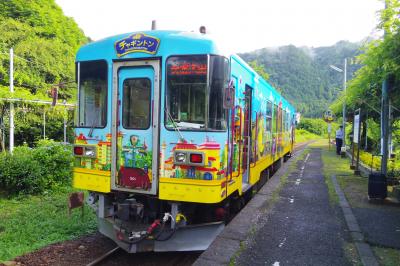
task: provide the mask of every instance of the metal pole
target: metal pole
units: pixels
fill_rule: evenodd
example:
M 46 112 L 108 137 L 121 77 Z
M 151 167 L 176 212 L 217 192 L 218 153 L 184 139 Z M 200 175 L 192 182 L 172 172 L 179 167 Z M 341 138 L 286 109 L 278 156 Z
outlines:
M 366 113 L 365 124 L 365 142 L 364 151 L 367 151 L 368 147 L 368 131 L 367 133 L 368 127 L 368 112 Z
M 346 140 L 345 142 L 346 136 L 345 138 L 346 134 L 346 92 L 347 74 L 347 58 L 345 58 L 344 61 L 344 85 L 343 83 L 344 90 L 344 94 L 343 111 L 343 138 L 342 147 L 346 147 Z
M 46 139 L 46 112 L 44 109 L 43 116 L 43 139 Z
M 64 111 L 67 113 L 65 114 L 64 115 L 64 144 L 68 143 L 67 142 L 66 139 L 67 123 L 67 119 L 68 111 Z
M 361 146 L 360 142 L 361 138 L 361 109 L 358 109 L 359 118 L 358 125 L 358 134 L 357 139 L 358 137 L 357 144 L 357 156 L 355 169 L 354 174 L 356 175 L 360 175 L 359 164 L 360 146 Z M 354 144 L 354 130 L 353 132 L 353 146 Z
M 14 148 L 14 106 L 13 102 L 10 102 L 10 114 L 9 121 L 10 125 L 9 132 L 10 132 L 9 137 L 9 148 L 10 152 L 12 152 Z M 12 93 L 14 92 L 14 88 L 13 81 L 14 83 L 13 72 L 13 48 L 11 48 L 10 51 L 10 81 L 9 79 L 10 85 L 10 92 Z
M 388 150 L 388 144 L 389 114 L 389 97 L 388 93 L 389 89 L 389 77 L 385 77 L 385 78 L 382 84 L 382 88 L 381 111 L 381 151 L 382 155 L 381 166 L 381 174 L 386 177 L 387 175 Z M 385 9 L 387 8 L 388 2 L 387 0 L 385 2 Z M 384 39 L 386 35 L 386 31 L 384 34 Z
M 391 160 L 391 156 L 393 153 L 393 148 L 392 131 L 393 114 L 393 110 L 390 98 L 389 101 L 389 114 L 388 131 L 388 153 Z

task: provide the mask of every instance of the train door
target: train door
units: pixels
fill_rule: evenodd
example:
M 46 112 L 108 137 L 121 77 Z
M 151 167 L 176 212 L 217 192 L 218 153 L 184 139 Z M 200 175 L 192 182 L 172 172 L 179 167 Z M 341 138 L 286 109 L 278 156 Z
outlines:
M 250 161 L 251 154 L 252 148 L 252 142 L 251 135 L 252 137 L 251 126 L 252 103 L 252 88 L 246 85 L 245 90 L 244 114 L 243 139 L 243 158 L 242 169 L 243 175 L 242 183 L 243 187 L 247 186 L 249 181 Z
M 113 78 L 113 116 L 112 147 L 113 151 L 112 155 L 113 159 L 112 172 L 112 188 L 118 190 L 143 193 L 148 194 L 156 194 L 158 181 L 159 129 L 159 60 L 149 60 L 146 61 L 120 62 L 114 63 Z
M 283 122 L 282 115 L 283 117 L 282 108 L 282 102 L 279 102 L 278 108 L 277 123 L 278 142 L 278 150 L 277 148 L 278 153 L 281 153 L 283 150 Z

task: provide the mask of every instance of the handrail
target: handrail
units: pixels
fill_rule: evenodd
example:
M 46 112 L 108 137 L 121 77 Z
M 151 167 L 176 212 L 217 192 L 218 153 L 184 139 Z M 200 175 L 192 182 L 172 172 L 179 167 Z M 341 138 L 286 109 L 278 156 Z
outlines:
M 239 146 L 238 148 L 239 152 L 238 157 L 239 160 L 238 165 L 238 174 L 234 177 L 238 177 L 240 176 L 241 168 L 240 164 L 241 162 L 241 145 L 242 143 L 240 139 L 238 142 Z M 236 111 L 237 107 L 240 112 L 239 119 L 239 131 L 241 135 L 242 129 L 242 110 L 241 106 L 237 105 L 239 106 L 235 106 L 235 113 Z M 235 130 L 235 136 L 236 134 L 236 128 Z M 233 160 L 233 155 L 232 158 Z
M 231 139 L 229 140 L 230 144 L 230 156 L 229 169 L 229 173 L 230 177 L 229 181 L 232 180 L 233 176 L 232 175 L 233 169 L 233 165 L 234 147 L 234 143 L 235 125 L 235 120 L 234 122 L 235 116 L 235 109 L 234 107 L 232 111 L 231 109 Z
M 256 144 L 254 146 L 253 159 L 254 157 L 254 164 L 252 167 L 251 164 L 250 162 L 250 168 L 254 168 L 256 166 L 257 160 L 257 147 L 256 142 L 255 140 L 254 143 L 252 144 Z M 256 141 L 257 140 L 258 134 L 258 116 L 256 111 L 255 110 L 256 114 L 256 118 L 255 135 L 255 139 Z M 251 122 L 251 118 L 250 116 L 250 120 Z M 251 139 L 251 136 L 250 137 Z

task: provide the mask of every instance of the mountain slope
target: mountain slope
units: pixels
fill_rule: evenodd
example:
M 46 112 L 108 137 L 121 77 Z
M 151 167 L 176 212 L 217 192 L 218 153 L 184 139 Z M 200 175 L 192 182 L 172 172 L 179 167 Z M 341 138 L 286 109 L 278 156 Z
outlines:
M 0 134 L 2 129 L 8 129 L 8 119 L 1 119 L 8 116 L 8 111 L 9 106 L 5 98 L 19 98 L 27 100 L 49 100 L 48 91 L 56 84 L 63 83 L 58 94 L 59 98 L 73 102 L 76 96 L 75 73 L 75 55 L 79 47 L 89 41 L 72 18 L 66 17 L 60 7 L 52 0 L 0 0 Z M 36 103 L 23 102 L 15 102 L 15 144 L 20 145 L 25 142 L 31 146 L 38 140 L 43 138 L 44 132 L 43 114 L 46 109 L 46 137 L 61 141 L 63 137 L 63 124 L 65 113 L 62 108 L 49 108 L 49 106 Z M 9 54 L 10 47 L 14 49 L 14 93 L 9 93 L 9 67 L 10 63 Z M 72 113 L 71 110 L 68 114 L 68 123 L 72 123 Z M 73 136 L 71 127 L 68 127 L 68 135 Z M 6 146 L 9 138 L 6 136 Z M 9 130 L 4 130 L 7 135 Z
M 296 47 L 292 45 L 275 48 L 265 48 L 248 53 L 239 54 L 246 62 L 256 61 L 259 65 L 263 65 L 267 73 L 270 74 L 270 82 L 276 87 L 281 90 L 283 95 L 291 101 L 302 115 L 310 117 L 321 117 L 322 114 L 337 97 L 343 88 L 343 73 L 337 72 L 329 67 L 329 65 L 335 65 L 343 70 L 344 58 L 352 58 L 359 54 L 359 44 L 342 41 L 334 45 L 329 47 L 310 48 L 306 47 Z M 348 81 L 360 66 L 348 64 Z
M 62 82 L 74 81 L 74 60 L 77 49 L 88 40 L 73 19 L 65 16 L 59 6 L 52 0 L 5 0 L 0 2 L 0 84 L 7 88 L 9 80 L 9 49 L 13 47 L 15 55 L 14 61 L 15 71 L 14 75 L 16 87 L 24 88 L 28 89 L 30 93 L 35 94 L 40 93 L 45 94 L 51 84 Z M 74 96 L 72 90 L 65 89 L 60 92 L 60 96 L 68 99 Z

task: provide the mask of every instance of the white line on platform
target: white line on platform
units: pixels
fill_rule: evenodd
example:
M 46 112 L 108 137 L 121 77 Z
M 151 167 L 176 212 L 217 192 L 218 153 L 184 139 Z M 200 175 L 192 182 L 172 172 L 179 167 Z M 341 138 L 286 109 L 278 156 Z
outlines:
M 280 244 L 279 243 L 279 248 L 281 248 L 284 244 L 286 240 L 286 236 Z
M 307 162 L 308 158 L 309 158 L 310 154 L 307 154 L 306 158 L 305 158 L 304 162 Z

